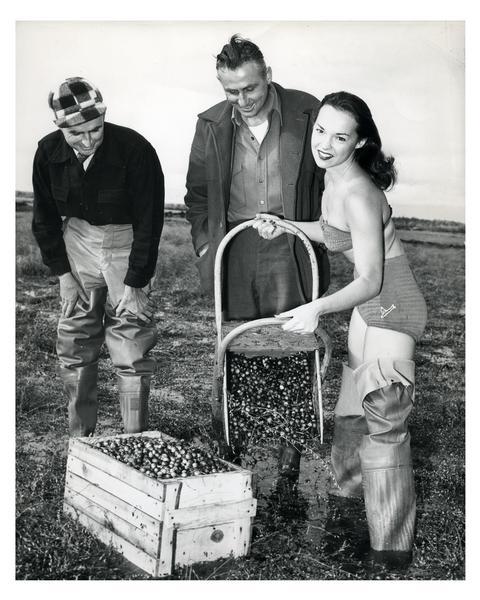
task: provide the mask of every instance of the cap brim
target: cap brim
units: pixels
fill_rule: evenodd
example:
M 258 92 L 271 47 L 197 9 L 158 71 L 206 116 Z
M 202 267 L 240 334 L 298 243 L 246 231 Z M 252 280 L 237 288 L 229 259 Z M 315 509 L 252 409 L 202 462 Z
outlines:
M 54 120 L 55 125 L 60 128 L 65 128 L 83 124 L 98 118 L 104 114 L 106 110 L 106 106 L 98 102 L 95 106 L 86 108 L 86 109 L 67 115 L 61 117 Z

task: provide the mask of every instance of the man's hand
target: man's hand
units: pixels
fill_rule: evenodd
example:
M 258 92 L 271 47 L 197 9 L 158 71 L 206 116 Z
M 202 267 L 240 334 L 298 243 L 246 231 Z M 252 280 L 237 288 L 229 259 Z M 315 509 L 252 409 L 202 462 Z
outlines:
M 148 322 L 153 318 L 155 306 L 151 298 L 146 294 L 142 288 L 135 288 L 125 285 L 124 295 L 116 309 L 116 316 L 120 316 L 125 310 L 143 321 Z
M 81 286 L 70 271 L 59 277 L 60 286 L 61 308 L 61 315 L 65 317 L 70 317 L 79 299 L 80 299 L 87 304 L 89 303 L 89 298 Z

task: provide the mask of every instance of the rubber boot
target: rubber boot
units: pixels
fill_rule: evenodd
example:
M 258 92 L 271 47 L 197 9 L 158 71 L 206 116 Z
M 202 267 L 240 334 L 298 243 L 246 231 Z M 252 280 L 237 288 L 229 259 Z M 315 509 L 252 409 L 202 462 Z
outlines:
M 363 493 L 361 468 L 359 450 L 363 437 L 368 431 L 361 400 L 353 376 L 353 370 L 344 363 L 343 367 L 341 388 L 334 415 L 334 433 L 331 454 L 331 466 L 338 488 L 330 490 L 329 494 L 347 497 L 361 497 Z
M 125 433 L 138 433 L 148 429 L 148 403 L 151 375 L 130 375 L 118 374 L 117 377 L 119 394 L 120 408 L 124 426 Z
M 391 566 L 408 563 L 411 558 L 414 533 L 416 506 L 413 472 L 411 461 L 410 440 L 407 423 L 408 417 L 413 407 L 414 389 L 414 365 L 412 361 L 400 361 L 389 359 L 379 359 L 358 368 L 355 374 L 360 393 L 366 392 L 363 403 L 369 433 L 363 439 L 360 453 L 366 512 L 373 560 Z
M 331 452 L 331 461 L 332 469 L 338 489 L 333 489 L 329 492 L 335 495 L 347 497 L 363 497 L 361 464 L 359 450 L 364 436 L 368 431 L 366 421 L 363 415 L 354 415 L 352 416 L 335 416 L 334 421 L 334 434 Z
M 288 442 L 280 444 L 278 463 L 278 473 L 280 477 L 285 477 L 292 481 L 298 480 L 300 468 L 301 453 L 302 449 L 300 446 L 294 446 Z
M 59 372 L 63 382 L 65 392 L 68 398 L 68 410 L 69 432 L 70 437 L 88 436 L 93 434 L 96 426 L 98 401 L 97 403 L 97 385 L 98 363 L 94 363 L 86 366 L 73 368 L 60 367 Z
M 368 440 L 361 449 L 362 472 L 364 489 L 365 505 L 372 549 L 378 551 L 398 551 L 409 552 L 413 544 L 416 504 L 413 473 L 410 451 L 410 438 L 407 432 L 407 436 L 401 444 L 394 448 L 385 448 L 380 455 L 378 448 L 372 448 Z M 393 384 L 388 388 L 375 392 L 376 396 L 384 396 L 389 393 L 395 394 L 400 384 Z M 366 436 L 367 441 L 371 436 Z

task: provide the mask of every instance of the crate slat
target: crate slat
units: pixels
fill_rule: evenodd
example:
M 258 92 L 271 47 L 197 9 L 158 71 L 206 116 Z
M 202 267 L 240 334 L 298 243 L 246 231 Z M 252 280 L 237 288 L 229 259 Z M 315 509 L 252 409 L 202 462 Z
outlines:
M 240 519 L 236 520 L 237 533 L 236 537 L 237 541 L 237 548 L 235 556 L 243 556 L 249 553 L 251 541 L 251 533 L 252 527 L 253 517 Z
M 157 568 L 157 576 L 171 573 L 174 569 L 175 548 L 174 544 L 176 531 L 171 520 L 165 521 L 164 519 L 159 551 L 159 558 Z M 181 492 L 182 485 L 180 484 L 175 486 L 169 486 L 166 492 L 165 502 L 166 512 L 169 510 L 174 511 L 178 503 L 179 492 Z
M 185 478 L 182 483 L 182 492 L 179 507 L 186 508 L 202 504 L 208 504 L 220 502 L 228 502 L 250 498 L 252 498 L 251 473 L 243 471 L 213 474 L 196 477 L 190 481 L 191 478 Z
M 248 516 L 255 516 L 257 501 L 251 497 L 250 499 L 237 502 L 225 503 L 220 503 L 176 509 L 172 511 L 166 508 L 164 522 L 169 523 L 178 528 L 186 528 L 194 526 L 201 527 L 217 523 L 218 524 L 224 523 Z
M 120 537 L 131 542 L 137 547 L 155 558 L 157 554 L 159 546 L 161 524 L 159 521 L 156 533 L 153 528 L 147 531 L 137 527 L 122 518 L 117 514 L 97 504 L 90 499 L 66 487 L 64 501 L 73 508 L 91 518 L 108 530 L 111 531 Z
M 90 464 L 83 462 L 75 456 L 69 456 L 67 460 L 67 478 L 70 472 L 80 477 L 120 498 L 128 498 L 129 503 L 134 507 L 139 509 L 158 520 L 163 520 L 165 506 L 163 502 L 129 485 L 121 480 Z
M 239 528 L 237 523 L 233 521 L 219 525 L 213 525 L 201 528 L 190 528 L 177 530 L 176 535 L 176 541 L 175 564 L 188 565 L 198 562 L 216 560 L 220 558 L 235 557 L 242 555 L 239 551 L 239 547 L 243 545 L 243 539 L 240 540 Z M 223 537 L 218 541 L 214 541 L 217 537 L 220 533 Z
M 125 558 L 151 575 L 155 576 L 157 569 L 157 560 L 140 549 L 133 544 L 107 529 L 85 514 L 80 512 L 68 504 L 64 502 L 64 512 L 70 515 L 97 537 L 101 541 L 106 545 L 110 545 L 116 550 L 122 554 Z
M 159 530 L 161 522 L 159 519 L 155 519 L 148 514 L 135 507 L 128 502 L 95 485 L 69 471 L 66 477 L 66 490 L 69 489 L 73 493 L 77 493 L 89 498 L 98 505 L 105 509 L 118 514 L 121 518 L 142 529 L 150 531 Z

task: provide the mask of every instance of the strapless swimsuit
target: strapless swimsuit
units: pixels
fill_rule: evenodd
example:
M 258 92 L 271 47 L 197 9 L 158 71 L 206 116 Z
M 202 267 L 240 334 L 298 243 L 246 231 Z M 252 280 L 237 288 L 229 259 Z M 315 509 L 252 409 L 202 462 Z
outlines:
M 425 328 L 427 316 L 427 310 L 425 302 L 405 254 L 386 259 L 384 263 L 382 288 L 378 295 L 357 307 L 360 314 L 368 326 L 373 326 L 397 331 L 408 334 L 417 341 L 421 336 Z M 352 240 L 350 232 L 339 229 L 328 224 L 321 216 L 320 223 L 324 236 L 324 243 L 328 250 L 335 253 L 347 251 L 353 249 Z M 384 226 L 384 230 L 392 217 L 392 211 Z M 354 279 L 359 275 L 354 270 Z

